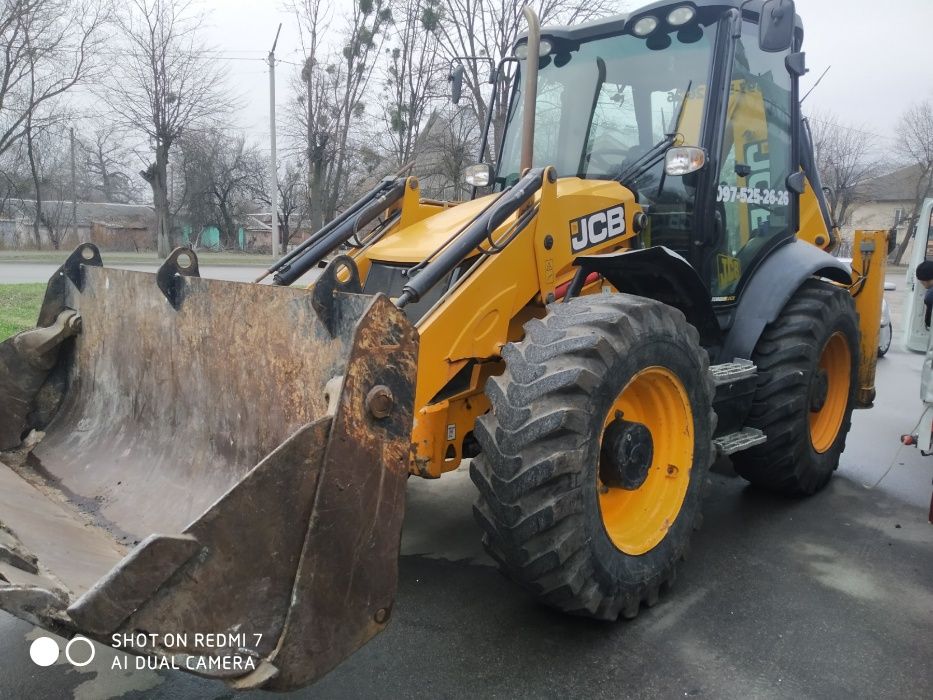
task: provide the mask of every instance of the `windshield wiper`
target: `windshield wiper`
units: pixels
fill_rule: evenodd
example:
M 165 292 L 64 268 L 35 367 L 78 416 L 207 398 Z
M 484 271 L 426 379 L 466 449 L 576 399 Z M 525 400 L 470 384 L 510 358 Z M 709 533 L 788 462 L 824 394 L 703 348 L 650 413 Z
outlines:
M 634 192 L 634 185 L 636 181 L 663 159 L 668 149 L 675 143 L 678 133 L 676 129 L 680 121 L 692 83 L 692 79 L 688 83 L 684 92 L 682 101 L 671 125 L 671 130 L 657 143 L 646 152 L 636 159 L 615 178 L 621 184 Z

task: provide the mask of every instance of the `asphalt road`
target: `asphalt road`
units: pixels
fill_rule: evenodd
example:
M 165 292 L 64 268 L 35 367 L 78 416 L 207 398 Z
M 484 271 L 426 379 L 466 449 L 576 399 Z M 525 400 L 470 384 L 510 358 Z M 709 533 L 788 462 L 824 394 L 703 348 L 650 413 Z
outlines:
M 629 623 L 604 624 L 562 616 L 541 607 L 497 573 L 478 545 L 479 533 L 469 513 L 474 491 L 464 468 L 437 481 L 410 480 L 398 600 L 389 629 L 314 686 L 286 697 L 304 698 L 472 698 L 477 697 L 716 698 L 928 698 L 933 682 L 933 526 L 927 523 L 933 461 L 899 445 L 898 436 L 912 427 L 919 415 L 918 386 L 922 356 L 901 351 L 897 334 L 894 347 L 878 365 L 876 408 L 857 412 L 838 474 L 825 491 L 807 500 L 787 500 L 754 491 L 737 478 L 713 474 L 704 507 L 705 520 L 674 588 L 660 604 Z M 42 633 L 0 612 L 0 697 L 153 698 L 221 698 L 235 695 L 222 684 L 172 672 L 110 670 L 113 651 L 101 646 L 93 663 L 79 670 L 62 659 L 48 669 L 35 666 L 29 659 L 28 643 Z M 267 693 L 251 693 L 238 697 L 273 698 Z

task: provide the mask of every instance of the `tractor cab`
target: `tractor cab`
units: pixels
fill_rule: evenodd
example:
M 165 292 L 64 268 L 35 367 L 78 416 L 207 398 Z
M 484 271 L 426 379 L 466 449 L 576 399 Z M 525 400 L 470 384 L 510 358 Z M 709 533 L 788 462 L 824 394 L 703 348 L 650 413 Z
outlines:
M 800 123 L 796 79 L 803 71 L 803 55 L 798 53 L 803 29 L 794 23 L 792 2 L 739 2 L 657 3 L 633 14 L 583 26 L 542 30 L 538 54 L 532 165 L 553 165 L 559 177 L 618 181 L 633 193 L 649 221 L 638 242 L 643 247 L 662 245 L 682 255 L 699 272 L 715 304 L 734 303 L 750 273 L 770 250 L 794 237 L 799 196 L 804 190 L 796 148 Z M 510 187 L 520 176 L 523 106 L 528 60 L 521 60 L 513 86 L 505 130 L 493 182 L 497 189 Z M 524 39 L 517 44 L 516 56 L 526 58 L 530 48 Z

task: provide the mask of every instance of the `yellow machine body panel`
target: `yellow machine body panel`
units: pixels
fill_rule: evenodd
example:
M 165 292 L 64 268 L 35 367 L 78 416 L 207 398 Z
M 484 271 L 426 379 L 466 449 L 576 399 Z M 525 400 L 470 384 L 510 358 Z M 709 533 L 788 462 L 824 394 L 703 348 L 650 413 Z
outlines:
M 839 238 L 838 228 L 829 229 L 826 225 L 817 196 L 809 179 L 805 178 L 805 191 L 800 197 L 799 203 L 800 207 L 800 226 L 797 238 L 829 252 Z
M 850 291 L 854 298 L 859 320 L 860 336 L 860 360 L 858 374 L 859 382 L 857 400 L 860 407 L 871 407 L 875 396 L 875 375 L 878 353 L 881 314 L 887 254 L 887 232 L 883 230 L 866 231 L 858 230 L 854 235 L 852 268 L 853 274 L 853 284 Z
M 593 243 L 586 253 L 608 252 L 629 247 L 634 234 L 634 218 L 641 210 L 631 193 L 617 182 L 565 178 L 545 183 L 527 206 L 538 208 L 533 221 L 496 255 L 483 256 L 478 250 L 470 261 L 478 267 L 467 283 L 448 293 L 439 304 L 416 323 L 422 341 L 415 400 L 416 406 L 412 438 L 412 473 L 433 478 L 460 465 L 463 437 L 471 430 L 476 417 L 489 409 L 482 391 L 487 377 L 499 371 L 501 347 L 508 341 L 521 339 L 523 322 L 542 313 L 549 296 L 573 277 L 574 241 L 591 234 L 586 217 L 606 223 L 606 240 Z M 414 264 L 428 257 L 493 202 L 499 195 L 490 195 L 447 209 L 434 208 L 435 213 L 426 217 L 412 216 L 413 224 L 392 231 L 356 257 L 366 259 L 366 266 L 378 263 Z M 498 241 L 514 223 L 518 213 L 491 234 L 490 241 Z M 456 393 L 439 397 L 440 392 L 462 372 Z M 425 206 L 414 201 L 402 205 L 410 207 Z

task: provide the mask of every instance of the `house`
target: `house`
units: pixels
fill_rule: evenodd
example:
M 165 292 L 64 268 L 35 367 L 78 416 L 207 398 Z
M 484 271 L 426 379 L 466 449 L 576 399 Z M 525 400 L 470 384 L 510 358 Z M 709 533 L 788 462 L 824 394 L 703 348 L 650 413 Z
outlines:
M 57 247 L 66 250 L 75 247 L 79 242 L 89 241 L 106 250 L 117 251 L 132 251 L 155 250 L 156 224 L 153 208 L 149 205 L 85 202 L 76 202 L 51 200 L 42 202 L 44 223 L 39 228 L 40 245 L 44 249 L 56 247 L 52 242 L 57 241 Z M 0 226 L 0 249 L 36 248 L 35 232 L 32 224 L 36 217 L 36 204 L 35 200 L 6 200 Z
M 897 241 L 901 242 L 908 233 L 908 218 L 912 211 L 917 193 L 917 186 L 922 174 L 921 165 L 910 165 L 868 181 L 860 187 L 860 196 L 861 202 L 854 207 L 848 223 L 841 228 L 843 232 L 849 239 L 854 230 L 889 229 L 893 226 L 897 228 Z

